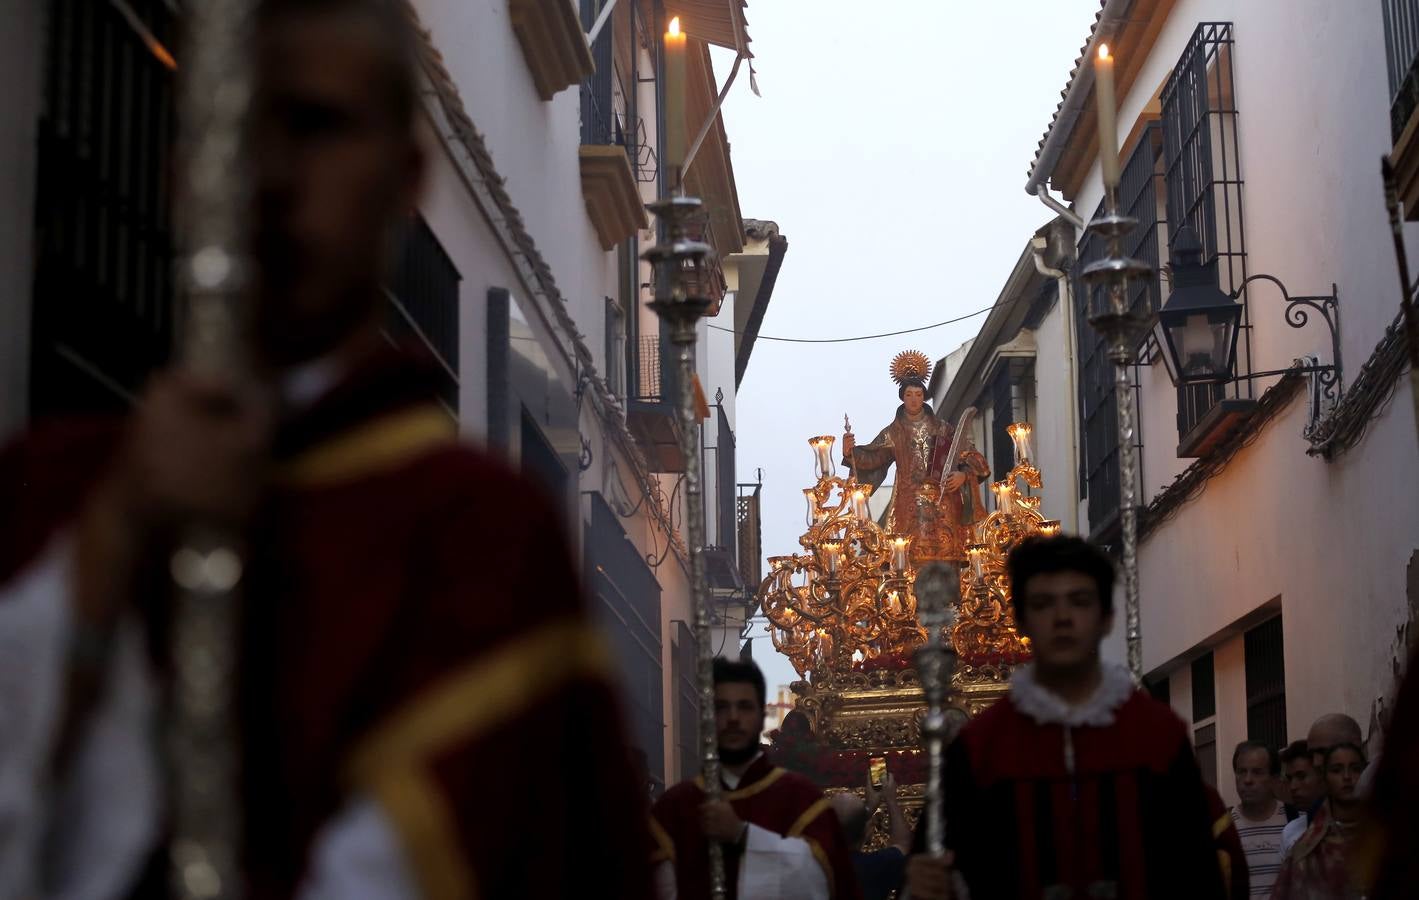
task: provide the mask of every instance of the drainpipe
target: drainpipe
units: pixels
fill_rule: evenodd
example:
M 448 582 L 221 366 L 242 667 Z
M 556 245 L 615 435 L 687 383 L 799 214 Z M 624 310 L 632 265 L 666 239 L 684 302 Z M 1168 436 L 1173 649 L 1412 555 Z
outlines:
M 1053 197 L 1045 183 L 1039 183 L 1035 189 L 1035 193 L 1042 203 L 1067 221 L 1076 229 L 1083 230 L 1085 226 L 1084 220 L 1072 210 Z M 1036 255 L 1037 268 L 1044 274 L 1045 268 L 1039 268 L 1043 263 L 1037 250 Z
M 1048 266 L 1043 256 L 1048 247 L 1048 237 L 1037 234 L 1032 240 L 1033 260 L 1038 273 L 1063 283 L 1063 294 L 1062 298 L 1066 377 L 1069 415 L 1069 477 L 1076 486 L 1074 502 L 1068 505 L 1071 533 L 1079 534 L 1079 513 L 1080 499 L 1077 495 L 1079 464 L 1079 424 L 1078 395 L 1076 381 L 1076 349 L 1075 312 L 1071 285 L 1063 270 Z M 1042 200 L 1048 192 L 1041 186 Z

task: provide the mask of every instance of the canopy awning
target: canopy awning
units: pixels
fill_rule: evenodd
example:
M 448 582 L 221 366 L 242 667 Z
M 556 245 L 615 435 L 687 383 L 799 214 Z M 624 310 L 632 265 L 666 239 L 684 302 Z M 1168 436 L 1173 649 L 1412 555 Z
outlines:
M 748 0 L 666 0 L 666 18 L 680 16 L 681 28 L 689 37 L 702 40 L 709 44 L 736 51 L 747 57 L 752 57 L 745 15 Z

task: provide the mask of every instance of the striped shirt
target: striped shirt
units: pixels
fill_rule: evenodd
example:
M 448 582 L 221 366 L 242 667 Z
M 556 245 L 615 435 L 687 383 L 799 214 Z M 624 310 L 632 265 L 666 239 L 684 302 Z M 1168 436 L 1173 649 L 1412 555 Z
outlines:
M 1278 876 L 1282 861 L 1281 844 L 1282 833 L 1287 823 L 1284 806 L 1278 802 L 1269 818 L 1258 821 L 1245 817 L 1238 806 L 1229 810 L 1240 837 L 1247 863 L 1250 885 L 1250 898 L 1269 898 Z

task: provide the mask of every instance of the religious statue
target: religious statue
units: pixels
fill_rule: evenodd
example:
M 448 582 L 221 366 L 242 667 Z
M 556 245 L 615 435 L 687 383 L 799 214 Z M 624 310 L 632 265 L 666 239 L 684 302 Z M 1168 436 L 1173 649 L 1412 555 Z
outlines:
M 912 537 L 911 556 L 917 565 L 934 559 L 963 563 L 973 526 L 986 516 L 979 485 L 990 475 L 987 461 L 966 438 L 948 469 L 947 462 L 955 434 L 954 426 L 936 417 L 926 399 L 926 380 L 932 364 L 920 351 L 903 351 L 893 359 L 889 373 L 899 387 L 900 404 L 893 422 L 883 429 L 872 442 L 858 447 L 850 430 L 843 435 L 843 462 L 851 467 L 858 482 L 878 487 L 884 482 L 889 466 L 896 464 L 896 475 L 886 519 L 887 531 Z

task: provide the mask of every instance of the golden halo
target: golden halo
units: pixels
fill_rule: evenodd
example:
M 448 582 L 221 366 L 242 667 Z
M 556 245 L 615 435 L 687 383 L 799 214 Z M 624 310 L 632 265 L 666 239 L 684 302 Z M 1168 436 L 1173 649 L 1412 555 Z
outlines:
M 896 355 L 891 362 L 889 369 L 891 379 L 900 386 L 910 380 L 919 380 L 926 383 L 933 364 L 926 355 L 916 350 L 907 350 Z

